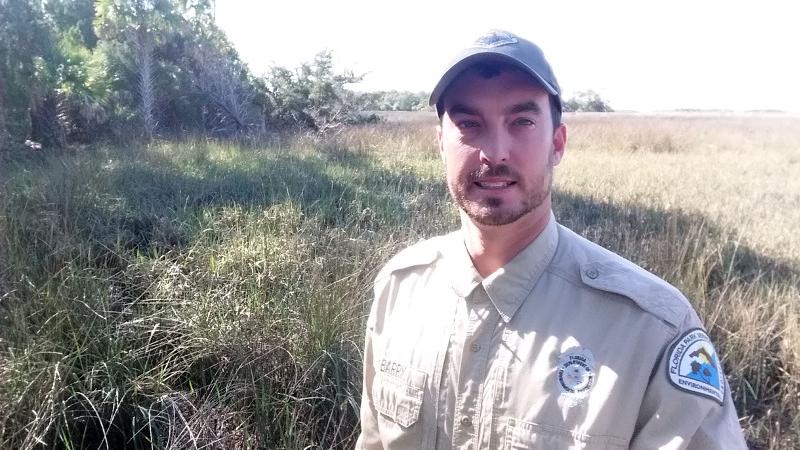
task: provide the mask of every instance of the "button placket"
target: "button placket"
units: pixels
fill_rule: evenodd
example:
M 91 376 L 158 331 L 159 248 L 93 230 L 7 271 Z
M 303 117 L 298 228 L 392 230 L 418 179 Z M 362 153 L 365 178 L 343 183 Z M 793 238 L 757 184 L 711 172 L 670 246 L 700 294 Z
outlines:
M 499 314 L 495 309 L 484 292 L 476 290 L 479 297 L 468 303 L 470 309 L 468 329 L 464 347 L 462 351 L 462 362 L 458 385 L 459 394 L 456 403 L 453 439 L 453 448 L 460 448 L 472 444 L 477 445 L 482 420 L 480 414 L 482 393 L 486 383 L 486 376 L 488 368 L 488 350 L 487 342 L 495 327 L 495 322 L 499 320 Z

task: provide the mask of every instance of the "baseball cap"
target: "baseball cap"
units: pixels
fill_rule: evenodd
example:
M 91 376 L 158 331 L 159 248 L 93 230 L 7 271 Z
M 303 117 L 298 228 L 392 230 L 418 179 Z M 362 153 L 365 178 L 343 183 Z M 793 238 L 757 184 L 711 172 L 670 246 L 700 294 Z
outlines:
M 452 60 L 432 92 L 429 103 L 439 108 L 439 101 L 449 85 L 467 68 L 479 62 L 493 61 L 510 63 L 530 75 L 539 82 L 548 93 L 556 98 L 560 110 L 561 107 L 561 91 L 554 74 L 541 49 L 533 43 L 504 30 L 491 30 L 478 38 L 468 47 L 460 52 L 458 56 Z

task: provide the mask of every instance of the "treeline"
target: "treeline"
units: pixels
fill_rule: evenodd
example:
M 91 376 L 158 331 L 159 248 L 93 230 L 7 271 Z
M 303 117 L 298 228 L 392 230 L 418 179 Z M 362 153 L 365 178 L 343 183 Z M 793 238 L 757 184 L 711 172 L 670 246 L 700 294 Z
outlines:
M 355 94 L 359 109 L 366 111 L 420 111 L 433 109 L 428 103 L 430 93 L 392 90 L 388 91 L 368 92 Z M 563 101 L 563 112 L 610 112 L 614 111 L 607 100 L 603 99 L 599 94 L 591 90 L 578 92 Z
M 253 76 L 214 21 L 212 0 L 0 0 L 0 150 L 17 147 L 26 142 L 28 146 L 61 147 L 75 143 L 87 143 L 105 138 L 123 141 L 192 134 L 231 136 L 297 128 L 323 133 L 358 120 L 361 109 L 411 108 L 406 96 L 359 94 L 346 88 L 361 79 L 351 72 L 334 73 L 331 54 L 323 51 L 312 61 L 294 69 L 274 67 L 261 77 Z
M 412 111 L 433 110 L 428 104 L 430 93 L 391 90 L 391 91 L 368 92 L 356 94 L 356 98 L 360 109 L 368 111 Z M 577 92 L 571 97 L 563 101 L 563 112 L 613 112 L 613 107 L 597 93 L 591 90 Z
M 417 92 L 391 90 L 389 91 L 366 92 L 356 94 L 358 103 L 363 110 L 370 111 L 412 111 L 433 110 L 428 104 L 430 93 L 421 91 Z

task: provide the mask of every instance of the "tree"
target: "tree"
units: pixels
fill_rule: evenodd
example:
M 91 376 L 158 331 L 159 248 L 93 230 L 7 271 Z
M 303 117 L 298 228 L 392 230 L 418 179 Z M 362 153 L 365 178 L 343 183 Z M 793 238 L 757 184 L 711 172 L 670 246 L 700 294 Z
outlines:
M 135 109 L 141 123 L 144 137 L 150 140 L 155 132 L 157 124 L 157 104 L 160 97 L 156 83 L 156 46 L 162 46 L 171 28 L 181 21 L 178 5 L 169 0 L 97 0 L 96 11 L 95 29 L 100 39 L 119 44 L 100 47 L 108 52 L 123 67 L 128 71 L 130 78 L 122 85 L 136 100 Z
M 563 110 L 566 112 L 613 112 L 613 110 L 608 102 L 600 97 L 600 95 L 590 89 L 586 91 L 578 92 L 575 96 L 563 102 Z
M 99 0 L 97 4 L 98 13 L 95 25 L 100 41 L 98 47 L 106 56 L 111 71 L 116 75 L 113 87 L 116 123 L 127 123 L 132 117 L 139 121 L 146 138 L 157 127 L 159 133 L 209 132 L 214 135 L 228 135 L 252 129 L 256 121 L 252 99 L 255 95 L 252 77 L 225 36 L 214 23 L 211 2 L 207 0 Z
M 257 93 L 246 66 L 239 59 L 238 55 L 222 33 L 214 27 L 210 27 L 201 34 L 202 43 L 194 46 L 191 52 L 192 62 L 192 78 L 194 86 L 203 102 L 202 108 L 206 130 L 217 136 L 228 136 L 263 128 L 255 119 L 258 114 L 254 103 Z
M 294 71 L 280 67 L 272 67 L 264 82 L 269 101 L 267 114 L 272 125 L 279 127 L 293 126 L 312 129 L 320 134 L 330 133 L 349 123 L 357 122 L 359 109 L 357 103 L 352 95 L 348 95 L 346 85 L 359 82 L 363 78 L 348 71 L 336 74 L 333 70 L 332 54 L 329 51 L 318 53 L 311 64 L 303 64 Z
M 216 135 L 230 135 L 251 129 L 254 125 L 251 118 L 252 102 L 255 94 L 239 67 L 231 60 L 221 55 L 214 49 L 203 48 L 196 50 L 195 57 L 198 69 L 194 75 L 195 86 L 206 102 L 205 112 L 207 129 Z
M 41 94 L 47 91 L 48 86 L 44 85 L 49 79 L 48 69 L 45 62 L 52 57 L 53 45 L 40 3 L 26 0 L 0 0 L 0 149 L 21 143 L 32 135 L 31 107 L 40 101 Z

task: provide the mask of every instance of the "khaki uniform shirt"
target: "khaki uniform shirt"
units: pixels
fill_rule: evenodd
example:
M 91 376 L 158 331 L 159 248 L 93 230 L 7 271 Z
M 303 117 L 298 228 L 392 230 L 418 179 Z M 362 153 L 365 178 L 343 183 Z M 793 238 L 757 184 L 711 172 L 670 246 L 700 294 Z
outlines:
M 375 298 L 367 324 L 361 414 L 361 432 L 356 449 L 718 449 L 733 450 L 746 448 L 719 360 L 694 310 L 675 288 L 641 268 L 559 226 L 552 216 L 546 230 L 504 267 L 484 279 L 476 272 L 459 232 L 425 241 L 402 251 L 382 269 L 375 281 Z

